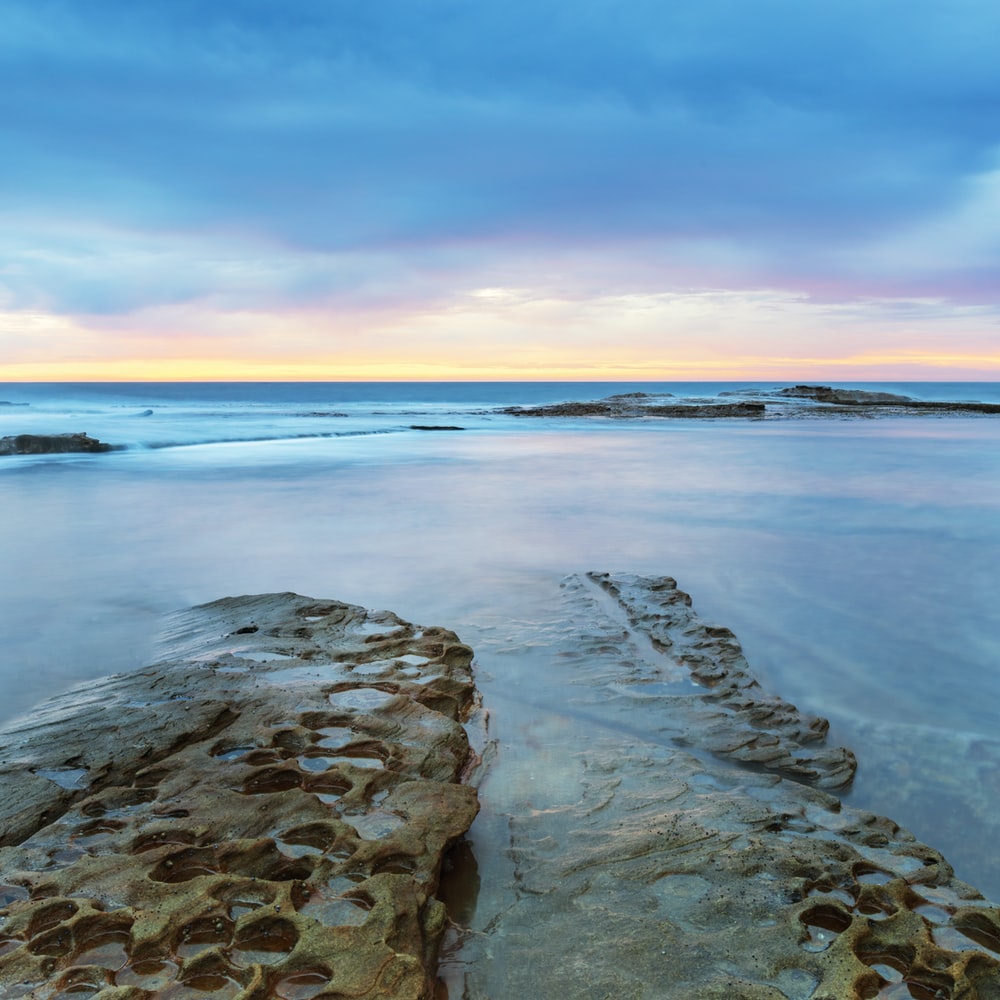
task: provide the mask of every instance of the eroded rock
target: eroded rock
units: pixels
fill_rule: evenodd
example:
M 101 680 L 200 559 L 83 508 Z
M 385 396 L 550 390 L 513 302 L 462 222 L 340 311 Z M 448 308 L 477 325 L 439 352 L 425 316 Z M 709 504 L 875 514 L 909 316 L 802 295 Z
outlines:
M 285 594 L 215 601 L 178 618 L 171 634 L 173 658 L 148 669 L 83 686 L 0 732 L 0 902 L 0 996 L 50 997 L 79 992 L 104 997 L 190 996 L 427 998 L 434 995 L 435 961 L 446 917 L 434 895 L 445 850 L 467 830 L 478 810 L 475 791 L 460 780 L 475 760 L 460 722 L 474 707 L 470 649 L 445 629 L 420 629 L 388 613 L 369 613 L 355 606 Z
M 484 809 L 504 812 L 513 867 L 510 897 L 496 897 L 463 945 L 460 996 L 473 1000 L 518 996 L 629 1000 L 848 1000 L 863 998 L 1000 998 L 1000 911 L 955 877 L 944 857 L 889 819 L 847 807 L 817 784 L 840 769 L 822 758 L 824 725 L 760 689 L 732 634 L 698 617 L 672 579 L 593 573 L 567 580 L 556 629 L 546 622 L 520 641 L 546 645 L 543 656 L 573 678 L 559 717 L 534 737 L 555 774 L 541 775 L 531 762 L 495 790 L 483 784 Z M 739 753 L 749 732 L 773 737 L 786 759 L 762 760 Z M 558 755 L 552 750 L 556 731 L 567 749 Z M 719 744 L 728 732 L 734 747 Z
M 803 713 L 797 707 L 762 689 L 750 669 L 737 638 L 729 629 L 707 622 L 693 610 L 690 596 L 679 589 L 673 578 L 589 573 L 589 579 L 608 595 L 633 636 L 640 636 L 649 643 L 651 656 L 636 658 L 648 661 L 648 669 L 656 676 L 669 668 L 691 678 L 701 691 L 684 697 L 683 728 L 672 734 L 675 743 L 696 747 L 826 788 L 840 788 L 851 783 L 857 766 L 854 754 L 846 748 L 827 748 L 823 746 L 829 726 L 827 720 Z M 581 580 L 567 586 L 582 586 Z

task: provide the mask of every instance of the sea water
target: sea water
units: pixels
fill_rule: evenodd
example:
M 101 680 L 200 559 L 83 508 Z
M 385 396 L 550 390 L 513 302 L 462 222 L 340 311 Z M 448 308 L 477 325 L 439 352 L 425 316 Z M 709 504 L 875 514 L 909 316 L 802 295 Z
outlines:
M 413 622 L 451 627 L 476 649 L 477 680 L 495 714 L 501 757 L 524 758 L 569 700 L 558 667 L 546 658 L 544 635 L 559 628 L 559 583 L 566 575 L 593 569 L 673 575 L 703 616 L 734 630 L 764 687 L 832 722 L 831 741 L 852 747 L 860 762 L 849 803 L 891 816 L 947 856 L 963 879 L 1000 899 L 1000 865 L 992 848 L 1000 828 L 1000 748 L 995 736 L 1000 672 L 1000 417 L 917 415 L 838 419 L 628 421 L 518 418 L 499 412 L 501 406 L 594 398 L 627 391 L 669 391 L 684 399 L 765 386 L 714 384 L 435 384 L 5 385 L 0 398 L 0 434 L 83 432 L 124 448 L 103 454 L 0 457 L 0 720 L 76 683 L 153 661 L 165 613 L 227 595 L 286 590 L 392 610 Z M 1000 401 L 997 384 L 866 385 L 925 398 Z M 496 850 L 485 817 L 478 842 L 484 853 Z

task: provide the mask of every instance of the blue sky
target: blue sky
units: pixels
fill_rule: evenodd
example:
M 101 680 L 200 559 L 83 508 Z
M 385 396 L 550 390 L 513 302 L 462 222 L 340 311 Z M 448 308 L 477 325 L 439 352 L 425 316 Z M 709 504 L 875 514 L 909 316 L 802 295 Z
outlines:
M 984 377 L 1000 373 L 1000 107 L 1000 7 L 986 2 L 689 2 L 377 2 L 65 2 L 6 0 L 0 17 L 0 378 L 210 375 L 297 377 L 699 377 Z

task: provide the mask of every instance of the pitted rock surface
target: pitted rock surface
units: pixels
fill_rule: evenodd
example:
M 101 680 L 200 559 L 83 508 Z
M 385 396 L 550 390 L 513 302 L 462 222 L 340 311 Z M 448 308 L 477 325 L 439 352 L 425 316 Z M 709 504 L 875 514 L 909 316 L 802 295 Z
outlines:
M 434 996 L 436 957 L 447 915 L 434 896 L 445 851 L 467 830 L 478 810 L 476 793 L 460 779 L 475 760 L 461 722 L 475 705 L 470 649 L 444 628 L 419 629 L 389 613 L 286 594 L 220 600 L 177 617 L 171 638 L 174 657 L 147 669 L 81 687 L 0 733 L 0 904 L 0 996 L 134 998 L 422 998 Z

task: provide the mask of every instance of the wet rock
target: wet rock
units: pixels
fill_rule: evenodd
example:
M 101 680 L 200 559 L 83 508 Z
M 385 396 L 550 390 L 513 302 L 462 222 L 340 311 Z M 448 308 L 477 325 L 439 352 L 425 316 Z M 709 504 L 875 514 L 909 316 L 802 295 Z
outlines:
M 592 416 L 631 419 L 646 417 L 673 418 L 753 417 L 764 416 L 765 404 L 759 402 L 713 403 L 657 403 L 656 399 L 669 398 L 670 394 L 656 395 L 641 393 L 628 393 L 610 396 L 598 401 L 575 401 L 532 407 L 508 407 L 500 411 L 509 415 L 527 417 L 588 417 Z
M 427 431 L 461 431 L 465 429 L 464 427 L 455 425 L 410 425 L 410 430 Z
M 416 627 L 394 616 L 336 602 L 283 594 L 221 600 L 177 617 L 170 632 L 171 658 L 146 669 L 82 686 L 0 732 L 0 996 L 43 996 L 79 992 L 126 998 L 207 993 L 215 997 L 433 997 L 437 951 L 446 920 L 444 908 L 434 897 L 445 852 L 469 827 L 478 809 L 475 791 L 460 780 L 475 761 L 461 722 L 475 707 L 470 651 L 449 630 Z
M 652 671 L 668 665 L 690 677 L 703 693 L 685 696 L 684 728 L 673 733 L 674 742 L 703 749 L 802 781 L 833 789 L 849 785 L 856 769 L 855 755 L 846 748 L 825 748 L 823 744 L 829 725 L 827 720 L 803 713 L 797 707 L 762 689 L 752 673 L 735 635 L 728 629 L 703 620 L 693 609 L 690 596 L 679 589 L 673 578 L 589 573 L 589 579 L 611 598 L 614 613 L 620 614 L 629 631 L 645 636 L 651 647 L 651 658 L 662 657 L 662 664 L 650 663 Z
M 822 386 L 798 385 L 777 390 L 779 395 L 795 398 L 812 399 L 819 402 L 849 405 L 900 403 L 914 402 L 912 397 L 899 394 L 866 390 L 834 388 Z
M 0 455 L 32 455 L 54 453 L 97 453 L 113 450 L 113 446 L 90 437 L 85 432 L 50 435 L 24 434 L 0 437 Z
M 1000 912 L 959 879 L 941 855 L 887 818 L 849 808 L 817 784 L 837 771 L 818 756 L 807 774 L 740 754 L 746 732 L 770 736 L 794 760 L 815 750 L 826 727 L 759 688 L 732 633 L 696 616 L 687 597 L 670 578 L 593 574 L 567 580 L 558 633 L 550 633 L 548 657 L 578 674 L 560 725 L 578 719 L 580 732 L 574 749 L 557 762 L 550 751 L 544 795 L 537 792 L 538 770 L 508 780 L 501 800 L 484 806 L 507 811 L 512 894 L 497 899 L 465 942 L 461 982 L 454 993 L 470 1000 L 515 996 L 642 1000 L 836 1000 L 867 997 L 1000 998 Z M 720 742 L 722 732 L 732 733 L 733 749 Z
M 919 400 L 908 396 L 884 392 L 816 386 L 798 385 L 777 390 L 777 395 L 797 399 L 806 399 L 838 407 L 861 409 L 869 411 L 905 412 L 911 410 L 932 413 L 1000 413 L 1000 404 L 987 403 L 976 401 L 937 401 Z

